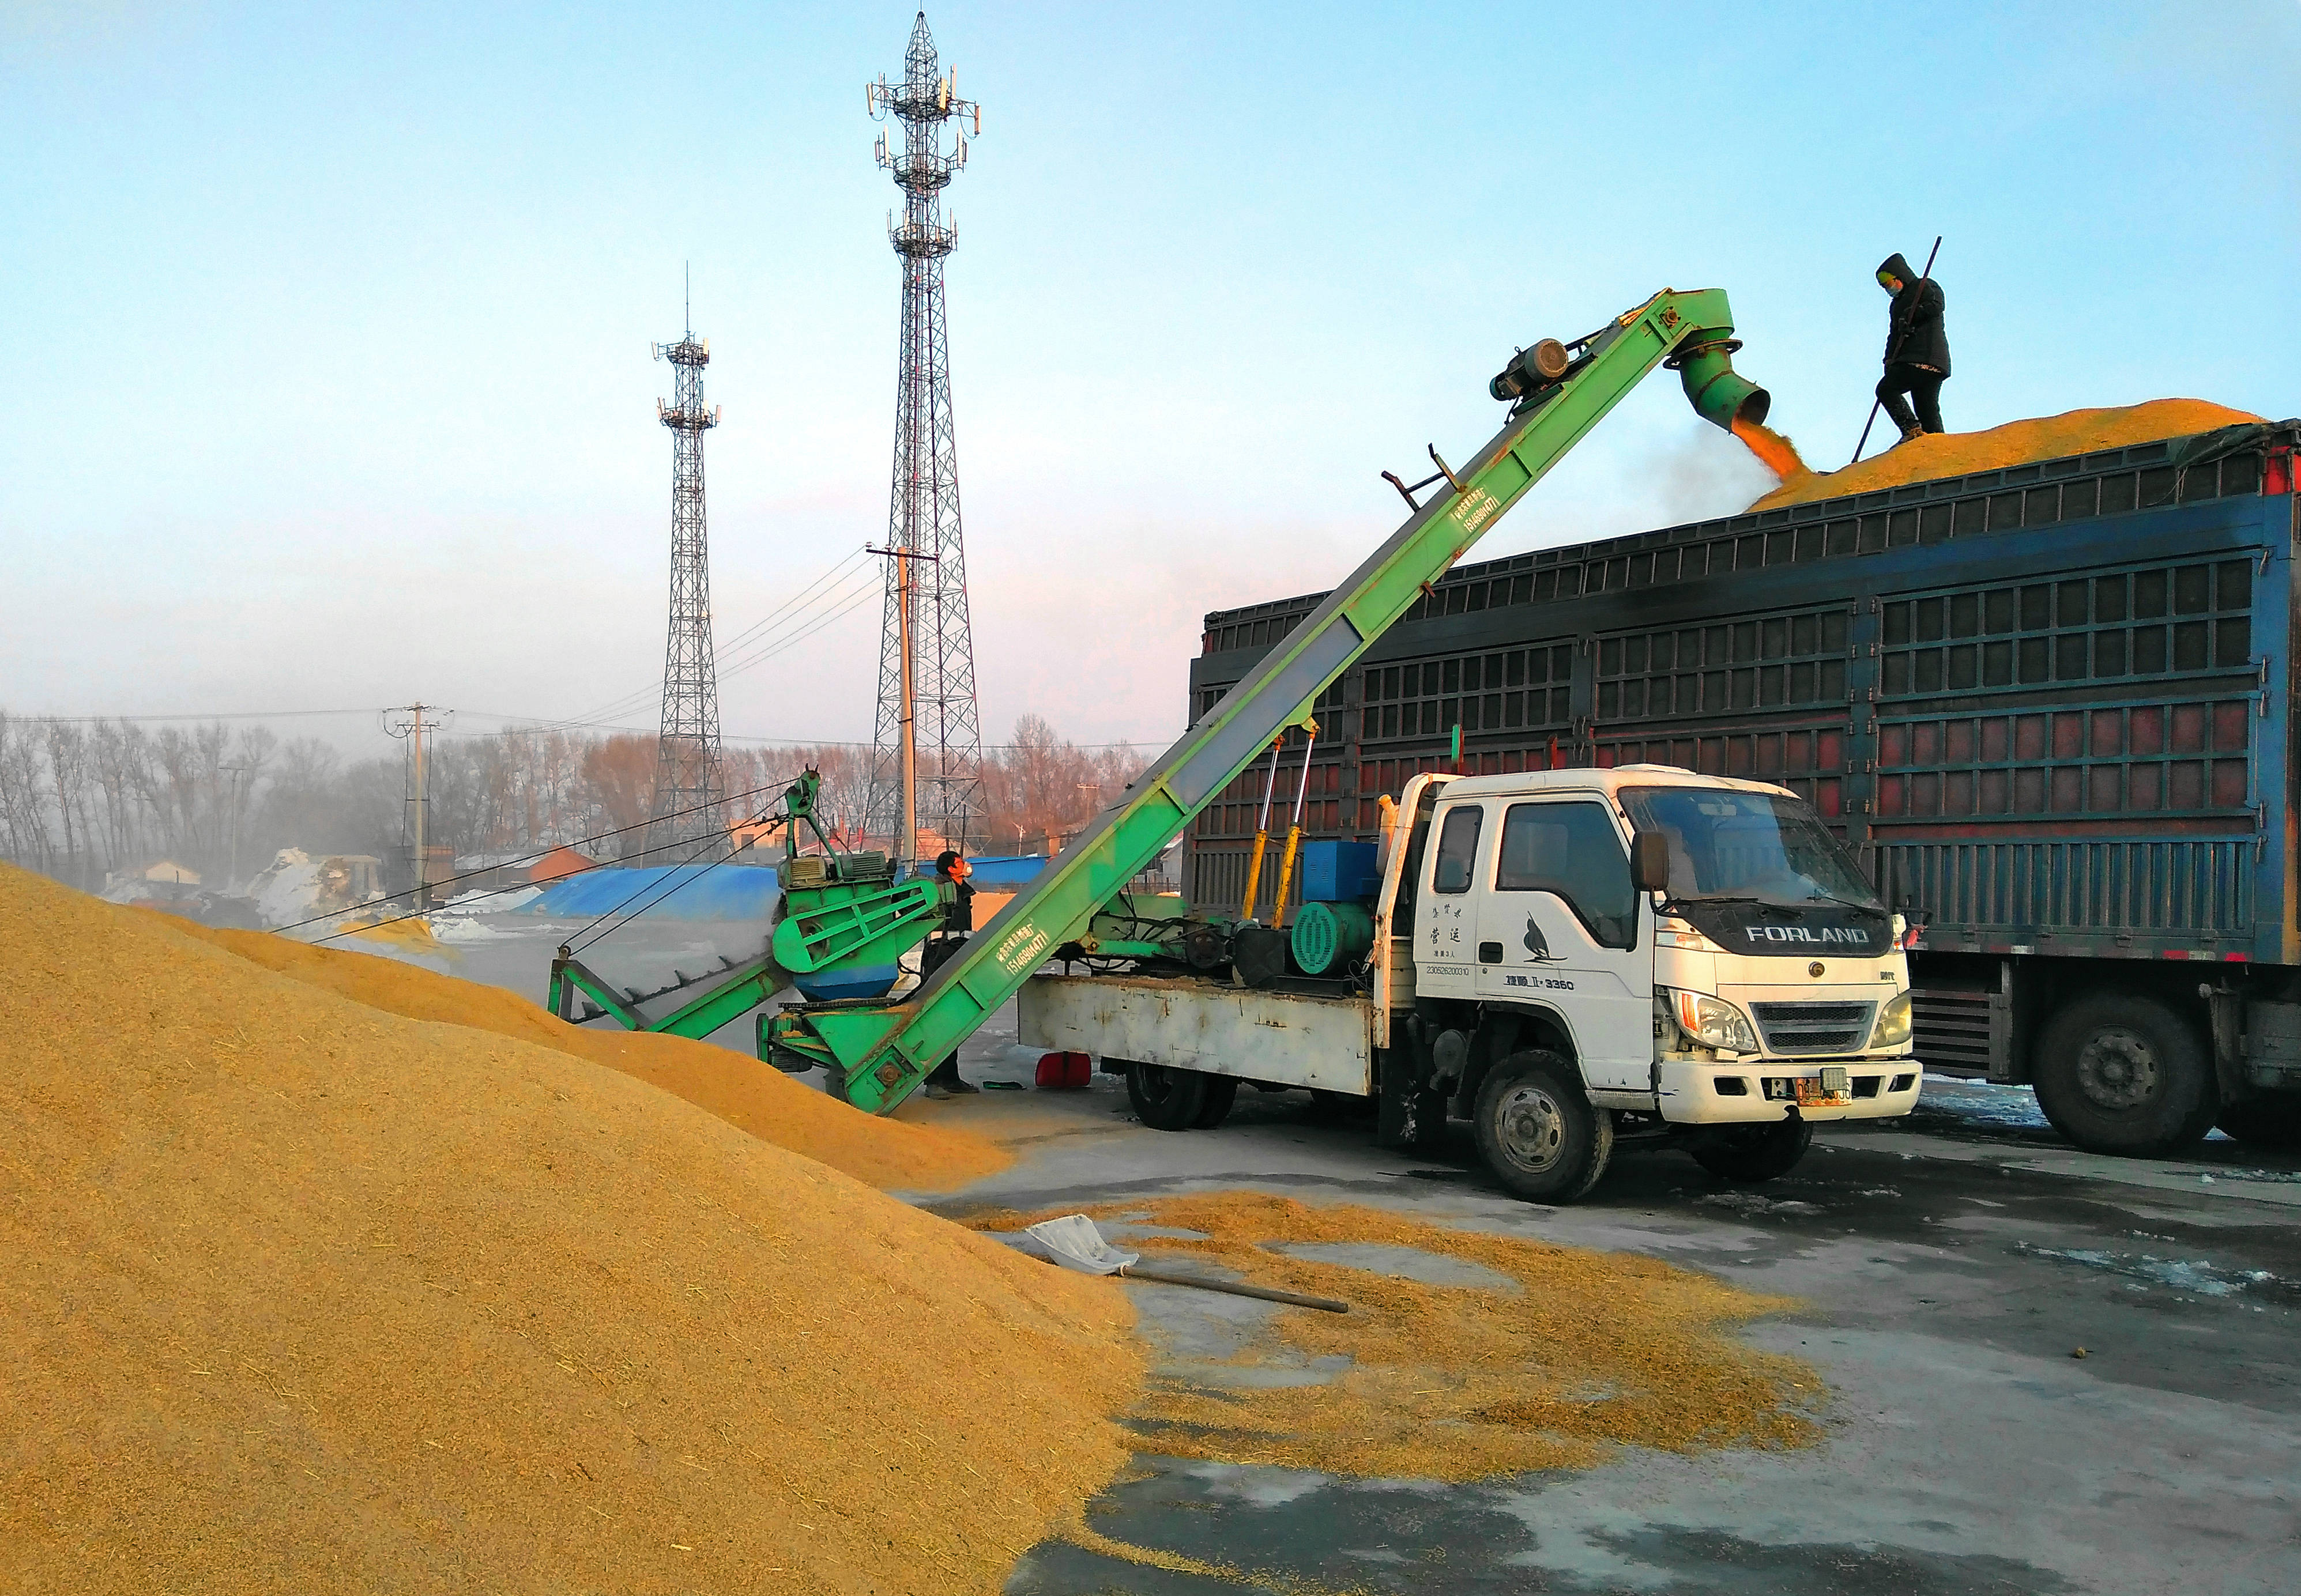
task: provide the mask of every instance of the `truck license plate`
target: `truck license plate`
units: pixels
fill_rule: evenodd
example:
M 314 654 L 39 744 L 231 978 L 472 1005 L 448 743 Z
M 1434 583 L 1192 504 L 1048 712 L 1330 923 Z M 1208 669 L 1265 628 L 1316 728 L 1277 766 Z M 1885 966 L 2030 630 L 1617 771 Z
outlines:
M 1851 1102 L 1850 1076 L 1846 1069 L 1837 1065 L 1825 1068 L 1818 1077 L 1793 1077 L 1795 1099 L 1800 1106 L 1838 1106 Z

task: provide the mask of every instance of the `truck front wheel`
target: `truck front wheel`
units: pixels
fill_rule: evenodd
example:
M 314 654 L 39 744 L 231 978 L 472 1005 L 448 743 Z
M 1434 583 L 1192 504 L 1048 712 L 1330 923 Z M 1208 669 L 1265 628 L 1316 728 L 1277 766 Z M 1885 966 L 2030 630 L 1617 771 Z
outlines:
M 1207 1090 L 1212 1078 L 1200 1072 L 1129 1060 L 1125 1070 L 1129 1099 L 1137 1116 L 1144 1124 L 1160 1130 L 1179 1132 L 1195 1128 L 1207 1106 Z
M 2034 1084 L 2040 1107 L 2056 1130 L 2086 1150 L 2119 1155 L 2162 1155 L 2196 1143 L 2211 1129 L 2220 1107 L 2215 1078 L 2196 1032 L 2164 1004 L 2150 999 L 2111 992 L 2079 997 L 2060 1011 L 2046 1027 L 2037 1050 Z
M 1558 1203 L 1576 1200 L 1592 1189 L 1603 1174 L 1613 1146 L 1612 1115 L 1591 1106 L 1570 1062 L 1551 1051 L 1531 1050 L 1514 1054 L 1492 1068 L 1480 1088 L 1473 1117 L 1479 1152 L 1490 1171 L 1515 1194 L 1532 1200 Z
M 1790 1173 L 1803 1158 L 1812 1143 L 1812 1124 L 1801 1118 L 1790 1117 L 1778 1122 L 1717 1132 L 1694 1142 L 1688 1149 L 1698 1163 L 1713 1176 L 1737 1182 L 1756 1184 Z

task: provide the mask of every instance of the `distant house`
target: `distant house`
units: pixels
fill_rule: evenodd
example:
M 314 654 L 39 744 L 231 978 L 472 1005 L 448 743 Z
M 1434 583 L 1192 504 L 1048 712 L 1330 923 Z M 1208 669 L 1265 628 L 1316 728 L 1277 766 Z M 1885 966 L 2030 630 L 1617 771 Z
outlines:
M 561 845 L 553 848 L 536 861 L 528 873 L 528 880 L 535 884 L 543 885 L 598 867 L 598 862 L 570 846 Z
M 477 891 L 502 891 L 523 886 L 529 881 L 528 865 L 534 856 L 531 850 L 501 850 L 459 855 L 444 869 L 436 859 L 430 876 L 436 888 L 435 897 L 452 897 Z

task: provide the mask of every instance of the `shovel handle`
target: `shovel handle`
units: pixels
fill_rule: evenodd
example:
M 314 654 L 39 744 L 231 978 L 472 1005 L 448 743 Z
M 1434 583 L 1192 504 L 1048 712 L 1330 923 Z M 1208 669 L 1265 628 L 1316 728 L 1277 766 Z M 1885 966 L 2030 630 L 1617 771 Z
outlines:
M 1192 1275 L 1148 1270 L 1129 1266 L 1119 1270 L 1120 1277 L 1179 1285 L 1337 1313 L 1350 1312 L 1348 1303 L 1339 1300 Z

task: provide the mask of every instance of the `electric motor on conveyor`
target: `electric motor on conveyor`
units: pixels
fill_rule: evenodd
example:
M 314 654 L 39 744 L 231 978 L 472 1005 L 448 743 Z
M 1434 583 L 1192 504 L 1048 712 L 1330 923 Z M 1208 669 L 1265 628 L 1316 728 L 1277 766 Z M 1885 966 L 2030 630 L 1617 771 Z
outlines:
M 1718 427 L 1764 421 L 1769 397 L 1733 372 L 1732 313 L 1723 291 L 1662 292 L 1571 344 L 1545 339 L 1515 355 L 1489 389 L 1513 406 L 1501 431 L 1458 470 L 1430 451 L 1437 473 L 1412 486 L 1390 478 L 1413 509 L 1405 523 L 1219 702 L 960 950 L 899 1004 L 874 999 L 805 1005 L 761 1019 L 760 1052 L 784 1069 L 825 1068 L 833 1088 L 874 1114 L 892 1108 L 1048 960 L 1087 945 L 1184 948 L 1220 939 L 1212 922 L 1178 922 L 1199 931 L 1134 923 L 1159 934 L 1101 936 L 1131 882 L 1221 791 L 1291 727 L 1306 726 L 1309 706 L 1615 405 L 1659 364 L 1675 369 L 1695 411 Z M 1351 940 L 1337 915 L 1334 957 Z

